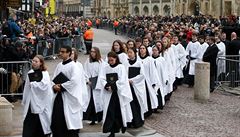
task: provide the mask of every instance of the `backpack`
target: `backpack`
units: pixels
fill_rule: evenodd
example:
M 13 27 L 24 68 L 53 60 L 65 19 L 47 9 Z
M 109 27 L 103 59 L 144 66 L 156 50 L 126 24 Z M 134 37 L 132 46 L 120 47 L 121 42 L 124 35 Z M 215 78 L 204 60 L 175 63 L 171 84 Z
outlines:
M 10 25 L 9 22 L 5 22 L 2 26 L 2 34 L 7 36 L 8 37 L 12 36 L 11 35 Z

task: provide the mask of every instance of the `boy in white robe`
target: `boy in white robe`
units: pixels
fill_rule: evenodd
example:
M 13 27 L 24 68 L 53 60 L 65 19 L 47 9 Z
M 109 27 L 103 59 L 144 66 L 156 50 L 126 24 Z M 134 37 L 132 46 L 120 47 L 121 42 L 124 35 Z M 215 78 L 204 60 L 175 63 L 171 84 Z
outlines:
M 226 52 L 226 47 L 224 43 L 222 41 L 221 43 L 220 34 L 219 36 L 215 36 L 216 44 L 219 50 L 217 58 L 222 58 L 219 60 L 217 60 L 217 77 L 221 74 L 226 72 L 226 63 L 225 58 L 227 57 L 223 57 L 227 54 L 225 54 Z
M 186 65 L 187 61 L 186 57 L 187 55 L 186 51 L 183 46 L 179 42 L 178 36 L 174 35 L 176 36 L 173 36 L 173 43 L 171 47 L 173 47 L 175 56 L 176 67 L 175 74 L 176 79 L 174 83 L 174 87 L 177 88 L 178 85 L 181 85 L 183 77 L 184 77 L 183 74 L 183 69 Z
M 201 46 L 199 42 L 197 40 L 197 34 L 193 33 L 195 34 L 192 34 L 192 41 L 189 42 L 187 46 L 186 51 L 188 55 L 188 75 L 189 76 L 185 77 L 185 84 L 187 84 L 190 86 L 188 87 L 193 87 L 194 85 L 195 68 L 195 63 L 199 61 L 201 57 Z
M 83 74 L 78 68 L 75 62 L 72 61 L 70 57 L 72 51 L 71 47 L 67 46 L 62 46 L 60 49 L 60 56 L 63 60 L 63 62 L 59 63 L 56 68 L 54 73 L 53 78 L 54 83 L 53 88 L 55 95 L 53 107 L 52 122 L 51 127 L 53 135 L 53 137 L 78 137 L 79 130 L 83 127 L 82 123 L 83 107 L 85 102 L 84 101 L 83 96 L 87 94 L 83 92 L 85 92 L 81 87 L 87 84 L 83 82 L 84 80 L 85 79 L 81 79 L 81 74 Z
M 204 35 L 203 37 L 202 35 L 198 37 L 200 45 L 201 45 L 200 48 L 201 51 L 199 57 L 200 58 L 199 61 L 202 61 L 203 55 L 208 47 L 209 47 L 208 42 L 207 44 L 208 39 L 207 38 L 205 43 L 205 40 Z

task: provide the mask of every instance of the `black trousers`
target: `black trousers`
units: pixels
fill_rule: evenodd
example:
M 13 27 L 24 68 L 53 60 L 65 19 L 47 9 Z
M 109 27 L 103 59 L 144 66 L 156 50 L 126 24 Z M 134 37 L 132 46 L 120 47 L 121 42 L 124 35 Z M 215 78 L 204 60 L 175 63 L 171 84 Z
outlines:
M 115 35 L 117 35 L 118 30 L 116 26 L 114 29 L 115 31 Z
M 49 137 L 49 135 L 45 135 L 43 131 L 42 126 L 40 121 L 39 116 L 40 115 L 31 113 L 31 110 L 29 105 L 29 109 L 26 117 L 23 124 L 23 130 L 22 137 Z
M 87 54 L 90 54 L 90 52 L 92 48 L 92 41 L 88 41 L 90 40 L 86 41 L 85 42 L 86 50 Z
M 52 125 L 51 123 L 52 134 L 53 136 L 51 137 L 79 137 L 79 130 L 68 130 L 66 123 L 64 112 L 63 104 L 62 95 L 61 93 L 57 93 L 57 95 L 54 101 L 54 103 L 52 115 Z

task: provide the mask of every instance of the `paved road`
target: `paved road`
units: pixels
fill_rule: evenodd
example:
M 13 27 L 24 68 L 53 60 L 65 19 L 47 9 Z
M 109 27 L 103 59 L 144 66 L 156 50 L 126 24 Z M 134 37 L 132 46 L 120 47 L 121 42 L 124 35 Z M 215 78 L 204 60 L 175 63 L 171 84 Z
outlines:
M 114 33 L 113 32 L 99 29 L 99 30 L 94 29 L 95 34 L 93 44 L 93 46 L 99 47 L 102 55 L 102 58 L 105 59 L 106 55 L 110 50 L 113 42 L 114 40 L 119 39 L 125 41 L 127 41 L 127 39 L 123 37 L 118 35 L 114 35 Z M 11 136 L 8 137 L 20 137 L 22 130 L 22 125 L 23 121 L 22 116 L 22 107 L 19 100 L 19 102 L 15 103 L 14 102 L 13 119 L 14 123 L 13 124 L 13 132 Z M 157 134 L 155 130 L 152 130 L 146 127 L 142 128 L 136 129 L 131 129 L 127 130 L 127 133 L 123 134 L 117 134 L 116 137 L 129 137 L 137 136 L 158 137 L 164 137 L 158 133 Z M 107 134 L 102 134 L 101 131 L 101 123 L 98 124 L 94 126 L 89 126 L 87 121 L 84 122 L 84 127 L 80 132 L 80 137 L 105 137 L 109 135 Z M 46 63 L 50 76 L 52 76 L 55 68 L 57 64 L 62 61 L 60 59 L 56 59 L 54 60 L 47 60 Z M 80 53 L 78 60 L 82 63 L 84 63 L 88 56 L 83 53 Z

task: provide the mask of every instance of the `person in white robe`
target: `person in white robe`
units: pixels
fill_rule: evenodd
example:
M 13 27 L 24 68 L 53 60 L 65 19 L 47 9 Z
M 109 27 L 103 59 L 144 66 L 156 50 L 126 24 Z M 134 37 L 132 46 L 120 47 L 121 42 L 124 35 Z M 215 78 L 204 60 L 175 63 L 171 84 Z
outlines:
M 145 78 L 143 72 L 144 74 L 144 69 L 143 64 L 139 61 L 137 61 L 137 50 L 134 48 L 129 48 L 128 51 L 128 56 L 129 58 L 127 66 L 125 66 L 127 72 L 130 85 L 131 91 L 133 97 L 133 101 L 130 103 L 133 115 L 133 117 L 132 122 L 128 124 L 128 127 L 131 127 L 138 128 L 144 125 L 144 113 L 148 111 L 147 100 L 146 91 Z
M 199 62 L 202 61 L 203 56 L 206 50 L 209 46 L 207 42 L 208 42 L 208 39 L 205 40 L 204 36 L 202 35 L 201 34 L 198 38 L 200 45 L 200 49 Z
M 51 132 L 50 126 L 51 122 L 52 106 L 52 101 L 53 93 L 50 79 L 49 74 L 46 69 L 43 56 L 39 55 L 37 55 L 33 58 L 32 63 L 32 69 L 28 72 L 28 76 L 26 79 L 25 85 L 24 87 L 22 105 L 23 103 L 23 113 L 24 117 L 23 130 L 22 136 L 25 137 L 48 137 Z
M 95 121 L 101 122 L 102 118 L 102 113 L 103 109 L 102 105 L 101 90 L 97 89 L 96 88 L 97 81 L 100 71 L 100 70 L 104 64 L 103 59 L 102 61 L 101 56 L 99 48 L 95 47 L 93 47 L 90 52 L 89 58 L 88 58 L 84 64 L 84 68 L 87 76 L 88 92 L 91 95 L 89 96 L 88 97 L 88 107 L 86 113 L 84 113 L 84 120 L 89 120 L 93 121 L 89 124 L 92 125 L 96 124 L 95 123 Z
M 218 55 L 217 57 L 218 58 L 221 58 L 221 59 L 217 60 L 217 77 L 221 75 L 219 74 L 225 73 L 226 71 L 226 60 L 225 62 L 226 56 L 225 58 L 226 54 L 226 47 L 224 43 L 222 42 L 220 38 L 222 37 L 219 35 L 217 36 L 215 36 L 216 44 L 219 50 Z
M 143 40 L 142 44 L 147 47 L 148 52 L 151 57 L 152 54 L 152 47 L 150 45 L 149 39 L 146 35 L 143 39 Z
M 154 112 L 156 112 L 158 105 L 158 101 L 156 89 L 158 86 L 159 79 L 157 75 L 156 76 L 157 72 L 156 67 L 155 67 L 153 58 L 150 57 L 148 51 L 147 52 L 147 47 L 143 45 L 141 45 L 139 49 L 139 52 L 137 60 L 141 62 L 142 62 L 144 69 L 145 82 L 147 94 L 147 97 L 148 111 L 144 114 L 145 118 L 150 116 Z
M 121 63 L 125 65 L 125 63 L 126 65 L 128 61 L 128 57 L 126 53 L 125 54 L 125 49 L 124 49 L 122 41 L 118 40 L 115 40 L 113 43 L 111 50 L 111 51 L 115 52 L 118 56 L 120 60 Z M 105 62 L 108 62 L 108 58 L 106 56 Z
M 164 87 L 167 85 L 169 80 L 167 72 L 168 72 L 167 69 L 166 60 L 161 56 L 160 55 L 160 50 L 158 46 L 154 46 L 153 49 L 152 54 L 153 52 L 152 57 L 154 59 L 154 63 L 157 71 L 157 74 L 159 78 L 159 88 L 157 90 L 159 104 L 158 108 L 160 109 L 164 109 L 163 108 L 165 104 L 165 97 L 168 93 L 165 89 Z
M 186 56 L 187 56 L 186 50 L 184 48 L 180 42 L 179 44 L 179 40 L 177 35 L 174 35 L 173 38 L 173 44 L 171 46 L 174 50 L 175 59 L 176 65 L 175 75 L 176 79 L 174 83 L 174 86 L 176 89 L 179 84 L 180 86 L 184 77 L 183 72 L 184 67 L 186 66 L 187 60 Z
M 175 76 L 176 69 L 174 68 L 173 61 L 173 57 L 170 57 L 175 55 L 171 54 L 174 52 L 168 52 L 172 50 L 168 50 L 168 47 L 170 43 L 168 39 L 169 38 L 164 37 L 162 40 L 163 51 L 162 49 L 161 52 L 162 50 L 161 55 L 166 61 L 168 78 L 169 80 L 166 87 L 165 88 L 165 89 L 167 93 L 167 95 L 165 97 L 165 101 L 166 101 L 170 100 L 173 90 L 173 84 L 175 80 L 176 77 Z
M 70 56 L 71 56 L 72 51 L 71 47 L 67 46 L 62 46 L 60 49 L 60 56 L 63 60 L 63 62 L 60 62 L 57 66 L 54 73 L 53 78 L 53 89 L 55 94 L 54 98 L 53 107 L 52 118 L 52 122 L 51 126 L 53 137 L 78 137 L 79 135 L 79 129 L 83 128 L 82 120 L 85 102 L 84 97 L 87 96 L 86 89 L 82 87 L 86 86 L 84 75 L 79 68 L 75 62 L 71 60 Z
M 88 92 L 87 86 L 86 84 L 88 80 L 88 77 L 81 62 L 79 61 L 78 60 L 78 51 L 74 48 L 72 48 L 72 52 L 71 57 L 70 55 L 72 61 L 75 62 L 77 66 L 80 73 L 81 78 L 80 76 L 79 79 L 81 79 L 80 83 L 82 87 L 81 89 L 81 93 L 82 92 L 84 97 L 88 97 L 91 95 Z M 83 103 L 83 107 L 82 111 L 85 112 L 87 111 L 88 103 L 89 103 L 87 99 L 84 98 Z M 83 119 L 83 116 L 80 117 Z
M 201 56 L 201 46 L 199 42 L 197 40 L 197 34 L 193 33 L 192 36 L 192 41 L 189 42 L 187 46 L 186 51 L 188 55 L 187 54 L 188 58 L 188 66 L 189 72 L 188 70 L 188 75 L 185 80 L 185 84 L 187 84 L 190 86 L 188 87 L 193 87 L 194 85 L 195 68 L 195 63 L 196 63 L 200 60 Z
M 108 64 L 110 65 L 104 65 L 99 75 L 98 80 L 96 87 L 96 89 L 100 89 L 102 93 L 103 107 L 103 133 L 108 133 L 108 132 L 112 133 L 108 136 L 110 137 L 114 137 L 116 133 L 122 130 L 122 133 L 125 133 L 127 125 L 127 123 L 132 121 L 133 116 L 132 115 L 130 103 L 133 100 L 130 87 L 129 84 L 127 74 L 124 65 L 120 64 L 120 62 L 118 56 L 115 52 L 112 51 L 107 54 L 108 60 Z

